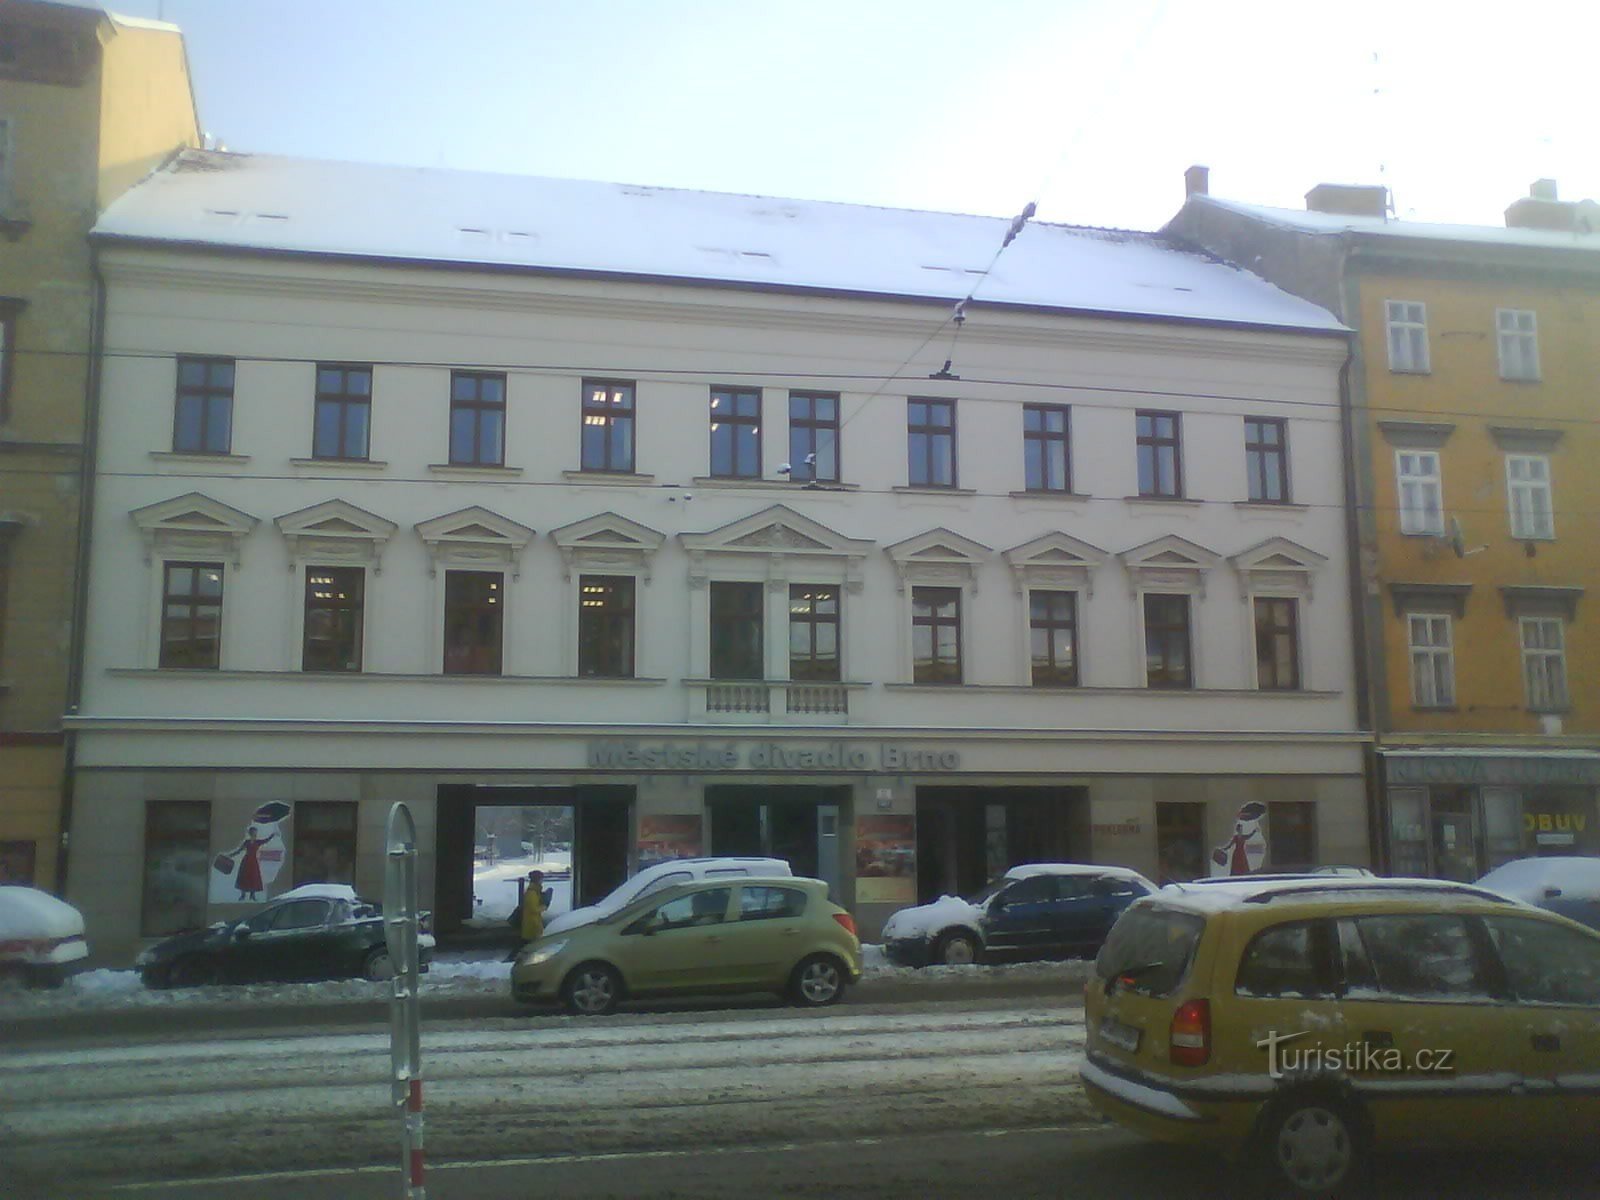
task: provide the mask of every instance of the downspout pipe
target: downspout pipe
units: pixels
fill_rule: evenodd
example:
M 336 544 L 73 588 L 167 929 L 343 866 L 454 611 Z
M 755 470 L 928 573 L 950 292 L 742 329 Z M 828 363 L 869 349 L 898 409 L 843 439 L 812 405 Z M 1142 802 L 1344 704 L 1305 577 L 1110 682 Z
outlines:
M 79 714 L 83 690 L 90 565 L 92 543 L 98 438 L 102 391 L 102 368 L 105 336 L 106 286 L 97 246 L 90 240 L 90 267 L 93 284 L 90 347 L 84 406 L 84 424 L 79 465 L 79 501 L 68 666 L 66 713 L 71 717 Z M 70 862 L 69 848 L 75 790 L 76 730 L 68 727 L 64 739 L 64 767 L 61 798 L 61 830 L 57 850 L 57 891 L 65 894 Z

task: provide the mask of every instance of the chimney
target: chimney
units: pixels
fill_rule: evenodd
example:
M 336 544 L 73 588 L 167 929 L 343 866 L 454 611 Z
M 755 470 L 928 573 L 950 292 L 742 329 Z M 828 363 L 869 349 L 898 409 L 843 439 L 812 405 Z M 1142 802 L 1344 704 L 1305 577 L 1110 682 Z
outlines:
M 1504 212 L 1506 227 L 1563 232 L 1571 232 L 1578 229 L 1578 204 L 1558 200 L 1557 182 L 1553 179 L 1543 178 L 1534 181 L 1530 187 L 1529 195 L 1515 200 Z
M 1189 167 L 1184 173 L 1186 197 L 1209 194 L 1209 167 L 1197 164 Z
M 1385 218 L 1388 212 L 1388 189 L 1380 185 L 1344 185 L 1325 183 L 1318 185 L 1305 194 L 1307 211 L 1353 216 Z

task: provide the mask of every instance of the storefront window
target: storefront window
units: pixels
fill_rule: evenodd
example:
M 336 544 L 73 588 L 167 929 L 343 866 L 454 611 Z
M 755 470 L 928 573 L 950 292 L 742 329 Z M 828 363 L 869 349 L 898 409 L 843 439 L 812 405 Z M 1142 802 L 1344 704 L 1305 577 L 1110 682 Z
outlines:
M 1486 861 L 1484 865 L 1486 871 L 1524 855 L 1523 846 L 1523 794 L 1516 788 L 1486 787 L 1482 791 Z
M 1313 801 L 1268 802 L 1267 834 L 1270 859 L 1275 868 L 1295 867 L 1302 868 L 1317 865 L 1316 832 L 1316 810 Z
M 1425 877 L 1430 874 L 1429 870 L 1426 829 L 1426 791 L 1422 788 L 1393 788 L 1389 793 L 1390 825 L 1390 866 L 1392 874 L 1398 876 Z
M 1158 883 L 1192 880 L 1206 876 L 1204 840 L 1205 804 L 1196 802 L 1164 802 L 1156 804 Z
M 203 801 L 152 801 L 147 804 L 141 932 L 144 936 L 159 936 L 199 927 L 205 924 L 209 859 L 210 803 Z
M 353 802 L 297 802 L 294 811 L 293 879 L 296 885 L 311 883 L 354 883 L 356 853 L 357 804 Z

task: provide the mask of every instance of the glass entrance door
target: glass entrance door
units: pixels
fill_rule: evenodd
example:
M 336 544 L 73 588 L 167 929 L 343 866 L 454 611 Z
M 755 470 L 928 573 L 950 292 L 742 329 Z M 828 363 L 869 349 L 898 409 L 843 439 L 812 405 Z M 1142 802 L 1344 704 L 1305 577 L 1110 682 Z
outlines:
M 1436 789 L 1431 796 L 1431 837 L 1435 877 L 1463 882 L 1474 882 L 1481 874 L 1478 844 L 1478 827 L 1472 793 L 1465 789 Z

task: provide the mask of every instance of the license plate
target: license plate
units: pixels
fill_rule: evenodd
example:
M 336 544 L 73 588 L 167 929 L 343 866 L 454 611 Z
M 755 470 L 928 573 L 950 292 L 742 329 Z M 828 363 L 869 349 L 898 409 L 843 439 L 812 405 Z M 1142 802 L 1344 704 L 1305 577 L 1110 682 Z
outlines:
M 1102 1020 L 1099 1030 L 1101 1038 L 1112 1045 L 1131 1054 L 1137 1052 L 1143 1030 L 1108 1017 Z

